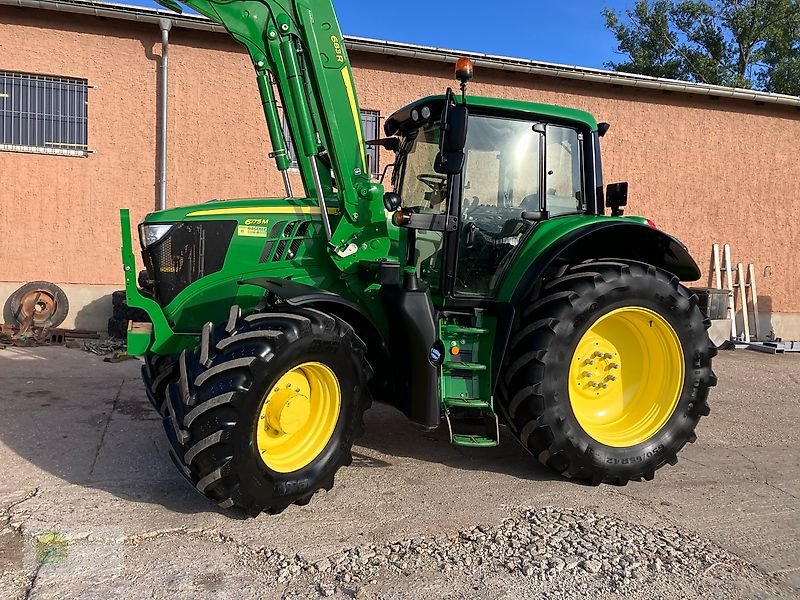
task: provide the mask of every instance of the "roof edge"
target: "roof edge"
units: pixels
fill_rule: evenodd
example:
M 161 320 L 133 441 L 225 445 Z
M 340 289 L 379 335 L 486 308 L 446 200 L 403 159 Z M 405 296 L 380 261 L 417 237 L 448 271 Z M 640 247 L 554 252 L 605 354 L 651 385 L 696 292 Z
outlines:
M 360 37 L 344 36 L 348 49 L 358 52 L 446 63 L 454 63 L 458 58 L 466 56 L 472 58 L 479 67 L 495 70 L 515 72 L 533 75 L 671 92 L 740 100 L 766 104 L 773 104 L 800 107 L 800 97 L 740 88 L 736 88 L 652 77 L 648 76 L 504 56 L 419 45 Z M 157 24 L 167 19 L 176 27 L 213 32 L 225 32 L 222 26 L 201 15 L 179 14 L 164 10 L 89 0 L 0 0 L 0 5 L 64 12 L 83 15 Z

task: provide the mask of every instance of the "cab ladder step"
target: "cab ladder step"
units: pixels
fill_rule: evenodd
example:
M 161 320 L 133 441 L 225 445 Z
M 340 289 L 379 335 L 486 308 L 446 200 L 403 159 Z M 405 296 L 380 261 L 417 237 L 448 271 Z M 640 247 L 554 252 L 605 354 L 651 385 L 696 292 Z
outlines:
M 462 434 L 454 434 L 451 439 L 451 443 L 456 446 L 465 447 L 471 447 L 482 448 L 495 447 L 499 445 L 498 440 L 483 436 Z
M 487 371 L 487 365 L 479 363 L 475 363 L 454 361 L 446 361 L 442 366 L 443 371 L 444 370 L 450 371 L 454 370 L 477 371 Z
M 484 328 L 473 327 L 451 324 L 442 325 L 442 334 L 448 337 L 453 336 L 476 336 L 483 335 L 489 332 L 489 330 Z
M 463 408 L 488 409 L 492 408 L 491 403 L 478 398 L 458 397 L 449 397 L 444 399 L 444 403 L 446 407 Z
M 451 444 L 462 447 L 486 448 L 499 446 L 500 441 L 499 418 L 490 407 L 483 415 L 487 423 L 486 428 L 486 435 L 458 433 L 454 432 L 453 427 L 453 420 L 449 407 L 445 405 L 444 412 L 448 427 Z M 487 424 L 491 422 L 492 428 Z

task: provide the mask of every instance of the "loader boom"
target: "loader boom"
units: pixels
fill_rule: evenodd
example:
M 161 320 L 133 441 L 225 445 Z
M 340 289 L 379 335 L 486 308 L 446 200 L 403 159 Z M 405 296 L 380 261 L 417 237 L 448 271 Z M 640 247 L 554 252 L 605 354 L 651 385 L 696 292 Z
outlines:
M 305 193 L 319 203 L 334 263 L 344 271 L 353 266 L 355 249 L 362 244 L 381 245 L 386 238 L 385 217 L 382 203 L 383 187 L 370 180 L 359 107 L 349 59 L 331 0 L 182 0 L 183 3 L 225 27 L 232 37 L 245 46 L 252 60 L 273 150 L 272 155 L 286 182 L 287 195 L 291 195 L 287 173 L 291 163 L 280 115 L 281 108 L 290 132 Z M 182 9 L 175 0 L 160 0 L 161 5 L 178 12 Z

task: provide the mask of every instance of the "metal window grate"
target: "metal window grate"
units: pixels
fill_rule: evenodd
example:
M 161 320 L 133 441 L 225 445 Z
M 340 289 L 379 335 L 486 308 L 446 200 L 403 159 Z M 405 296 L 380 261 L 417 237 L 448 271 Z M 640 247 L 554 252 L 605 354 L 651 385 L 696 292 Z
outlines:
M 361 110 L 361 116 L 362 126 L 364 131 L 365 141 L 380 138 L 380 121 L 381 117 L 379 111 Z M 288 122 L 284 114 L 283 121 L 283 128 L 284 136 L 287 141 L 287 148 L 291 162 L 290 168 L 294 169 L 298 168 L 297 155 L 291 137 Z M 380 150 L 378 146 L 367 147 L 367 157 L 370 170 L 372 175 L 380 175 Z
M 374 140 L 380 138 L 380 111 L 362 110 L 361 115 L 362 126 L 364 131 L 365 141 Z M 366 148 L 369 169 L 372 175 L 380 175 L 380 146 L 369 146 Z
M 0 150 L 76 156 L 86 156 L 88 152 L 88 84 L 86 80 L 0 71 Z

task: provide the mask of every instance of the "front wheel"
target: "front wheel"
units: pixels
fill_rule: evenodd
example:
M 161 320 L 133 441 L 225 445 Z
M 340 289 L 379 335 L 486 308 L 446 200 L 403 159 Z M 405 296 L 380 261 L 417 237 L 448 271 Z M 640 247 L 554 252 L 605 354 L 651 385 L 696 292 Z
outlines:
M 228 324 L 215 329 L 209 324 L 204 328 L 200 347 L 194 352 L 184 352 L 178 361 L 178 380 L 170 383 L 163 415 L 174 463 L 195 488 L 223 508 L 237 508 L 254 517 L 262 512 L 278 513 L 293 503 L 306 504 L 318 489 L 332 489 L 337 469 L 352 462 L 351 450 L 354 439 L 363 432 L 363 414 L 371 401 L 367 385 L 372 371 L 365 358 L 366 347 L 347 323 L 331 315 L 312 309 L 281 306 L 279 310 L 259 312 L 243 317 L 234 306 Z
M 500 407 L 515 434 L 540 462 L 567 477 L 594 484 L 605 483 L 623 485 L 631 480 L 652 479 L 656 470 L 668 463 L 674 465 L 683 446 L 696 440 L 695 429 L 701 417 L 709 414 L 708 392 L 717 382 L 710 363 L 716 352 L 707 335 L 708 321 L 697 306 L 697 298 L 670 274 L 652 266 L 632 261 L 594 261 L 571 267 L 544 284 L 537 298 L 521 309 L 520 320 L 511 339 L 504 368 Z

